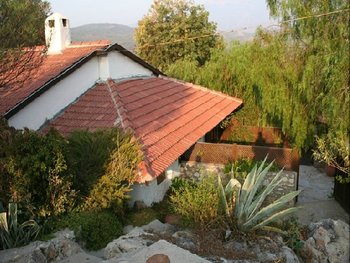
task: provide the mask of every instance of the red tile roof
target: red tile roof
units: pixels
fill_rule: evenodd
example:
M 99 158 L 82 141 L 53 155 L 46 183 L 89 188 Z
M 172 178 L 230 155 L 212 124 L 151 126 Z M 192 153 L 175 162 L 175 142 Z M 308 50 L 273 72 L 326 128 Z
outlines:
M 62 54 L 52 55 L 46 55 L 42 58 L 42 52 L 45 50 L 43 46 L 33 49 L 29 49 L 22 55 L 21 59 L 25 60 L 28 59 L 38 61 L 38 67 L 29 71 L 31 72 L 21 72 L 19 76 L 17 76 L 16 82 L 12 82 L 9 87 L 0 88 L 0 116 L 5 114 L 38 90 L 45 84 L 49 82 L 73 65 L 93 52 L 97 50 L 104 49 L 109 46 L 110 42 L 106 40 L 99 40 L 101 41 L 89 42 L 83 42 L 73 43 L 64 50 Z M 12 73 L 15 75 L 17 69 L 15 68 Z M 9 72 L 5 72 L 7 75 Z
M 113 127 L 117 124 L 125 128 L 130 128 L 142 144 L 145 158 L 145 165 L 148 175 L 143 177 L 140 182 L 148 181 L 159 175 L 199 139 L 221 122 L 227 116 L 242 104 L 241 100 L 197 86 L 162 77 L 154 77 L 145 79 L 137 79 L 120 82 L 109 81 L 105 83 L 98 84 L 87 92 L 74 103 L 68 107 L 56 118 L 50 122 L 49 126 L 55 127 L 59 132 L 66 135 L 77 129 L 95 130 L 101 128 Z

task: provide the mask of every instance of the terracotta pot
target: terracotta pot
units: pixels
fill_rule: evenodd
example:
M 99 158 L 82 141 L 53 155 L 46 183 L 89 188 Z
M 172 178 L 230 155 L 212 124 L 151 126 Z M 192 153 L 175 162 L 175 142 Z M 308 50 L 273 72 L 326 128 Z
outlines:
M 325 170 L 325 171 L 327 175 L 327 176 L 332 177 L 334 177 L 336 172 L 336 168 L 332 166 L 326 165 Z

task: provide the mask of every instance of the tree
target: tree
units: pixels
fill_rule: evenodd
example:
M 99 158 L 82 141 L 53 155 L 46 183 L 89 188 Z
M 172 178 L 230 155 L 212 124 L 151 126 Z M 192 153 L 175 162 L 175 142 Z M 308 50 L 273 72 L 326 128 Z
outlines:
M 337 2 L 311 1 L 307 3 L 289 0 L 290 1 L 269 1 L 272 13 L 283 20 L 282 26 L 276 30 L 265 30 L 259 29 L 253 41 L 245 44 L 235 43 L 225 50 L 219 51 L 202 67 L 195 67 L 193 61 L 183 60 L 173 64 L 169 67 L 168 74 L 175 77 L 182 78 L 243 99 L 244 107 L 235 115 L 243 122 L 250 125 L 272 125 L 281 127 L 294 145 L 302 151 L 314 146 L 315 140 L 319 149 L 324 149 L 324 145 L 334 145 L 326 152 L 335 154 L 334 149 L 349 149 L 349 54 L 349 32 L 348 27 L 349 11 L 345 11 L 350 5 L 346 2 Z M 343 157 L 344 164 L 349 163 L 344 160 L 343 150 L 336 153 Z M 329 160 L 338 160 L 337 156 L 333 156 Z M 340 143 L 344 147 L 332 147 Z
M 268 32 L 259 29 L 252 42 L 242 43 L 236 42 L 224 50 L 220 50 L 214 53 L 210 61 L 201 67 L 194 68 L 191 61 L 180 61 L 169 67 L 168 74 L 172 76 L 187 80 L 236 97 L 242 98 L 245 106 L 233 115 L 241 124 L 259 126 L 274 126 L 281 127 L 288 135 L 293 144 L 300 149 L 306 146 L 309 137 L 313 138 L 313 132 L 310 137 L 305 131 L 310 131 L 308 124 L 305 120 L 304 106 L 300 102 L 297 87 L 302 68 L 303 59 L 299 52 L 301 48 L 297 46 L 289 46 L 284 35 L 279 32 Z
M 211 49 L 218 46 L 222 43 L 222 38 L 216 34 L 216 24 L 208 20 L 209 14 L 202 5 L 195 5 L 192 1 L 184 0 L 155 0 L 147 14 L 138 22 L 138 26 L 135 31 L 136 51 L 140 56 L 150 63 L 164 71 L 170 65 L 179 59 L 190 58 L 198 63 L 202 66 L 210 57 Z
M 47 1 L 37 0 L 0 0 L 0 58 L 0 88 L 3 88 L 12 84 L 17 78 L 19 76 L 25 72 L 30 75 L 31 70 L 35 69 L 42 60 L 42 56 L 38 55 L 38 51 L 35 46 L 45 44 L 44 25 L 45 19 L 50 11 L 50 6 Z M 44 48 L 39 51 L 41 53 L 46 52 Z M 20 79 L 26 79 L 24 77 Z
M 349 33 L 349 1 L 342 0 L 322 1 L 313 0 L 309 1 L 287 0 L 267 0 L 271 15 L 286 21 L 282 25 L 291 40 L 303 44 L 303 54 L 305 58 L 302 75 L 298 87 L 301 99 L 307 112 L 307 118 L 316 123 L 322 123 L 325 127 L 324 131 L 316 130 L 316 148 L 315 157 L 343 170 L 349 169 L 349 145 L 350 123 L 349 107 L 350 103 L 349 86 L 350 82 L 349 71 L 350 60 Z M 340 158 L 340 162 L 334 162 Z

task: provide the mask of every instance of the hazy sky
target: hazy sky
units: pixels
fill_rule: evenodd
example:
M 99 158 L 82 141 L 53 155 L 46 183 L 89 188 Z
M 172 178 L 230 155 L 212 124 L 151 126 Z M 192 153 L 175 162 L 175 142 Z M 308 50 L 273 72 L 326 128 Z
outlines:
M 69 18 L 72 27 L 92 23 L 115 23 L 127 25 L 135 27 L 138 21 L 145 15 L 152 4 L 153 0 L 68 0 L 48 0 L 51 4 L 53 12 L 58 12 L 63 14 Z M 210 20 L 216 22 L 219 30 L 234 30 L 246 27 L 248 31 L 253 31 L 259 25 L 265 26 L 271 24 L 269 20 L 269 13 L 267 9 L 265 0 L 195 0 L 195 4 L 203 4 L 205 8 L 210 14 Z

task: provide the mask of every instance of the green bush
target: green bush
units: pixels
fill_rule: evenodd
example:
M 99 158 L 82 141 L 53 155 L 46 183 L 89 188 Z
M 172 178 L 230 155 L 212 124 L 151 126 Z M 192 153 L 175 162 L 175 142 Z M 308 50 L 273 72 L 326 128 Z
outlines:
M 264 162 L 259 160 L 260 161 L 255 161 L 252 159 L 245 158 L 241 158 L 234 161 L 231 161 L 226 164 L 224 168 L 224 173 L 226 174 L 230 174 L 233 178 L 237 179 L 240 183 L 243 183 L 245 179 L 249 172 L 253 169 L 255 165 L 259 167 L 262 163 L 265 166 L 262 168 L 265 168 L 269 165 Z M 279 170 L 278 166 L 274 163 L 272 163 L 272 164 L 269 171 L 272 172 L 278 172 Z
M 82 131 L 76 131 L 72 133 L 68 139 L 69 143 L 68 148 L 68 163 L 72 170 L 75 176 L 73 184 L 75 189 L 78 191 L 80 196 L 85 197 L 88 195 L 93 186 L 104 173 L 104 167 L 108 159 L 111 152 L 115 146 L 113 142 L 113 137 L 118 133 L 118 129 L 108 129 L 94 132 Z
M 298 220 L 295 218 L 290 218 L 292 219 L 285 220 L 280 227 L 286 234 L 283 237 L 284 241 L 287 245 L 289 247 L 295 251 L 299 256 L 300 254 L 300 250 L 304 247 L 304 242 L 303 231 L 305 234 L 306 226 L 302 227 L 304 226 L 299 225 Z
M 119 237 L 122 233 L 123 228 L 121 223 L 113 212 L 109 210 L 102 210 L 98 211 L 72 212 L 62 218 L 53 223 L 53 226 L 50 226 L 52 231 L 56 231 L 60 229 L 68 228 L 74 230 L 77 240 L 83 244 L 87 249 L 92 250 L 96 250 L 100 249 L 104 247 L 110 242 L 114 239 Z
M 195 183 L 191 181 L 185 180 L 180 181 L 182 186 L 177 188 L 173 186 L 173 192 L 170 198 L 173 208 L 176 213 L 180 214 L 187 224 L 195 226 L 204 227 L 218 218 L 218 203 L 219 201 L 217 189 L 216 177 L 207 175 L 204 175 L 198 183 Z
M 74 204 L 76 194 L 72 187 L 72 176 L 69 171 L 66 158 L 67 147 L 67 141 L 55 131 L 51 130 L 47 135 L 39 135 L 37 132 L 27 130 L 14 132 L 11 139 L 7 141 L 6 152 L 1 160 L 1 166 L 4 173 L 2 181 L 8 185 L 7 189 L 6 202 L 12 201 L 17 202 L 23 207 L 30 211 L 32 216 L 39 217 L 55 216 L 68 211 Z
M 0 118 L 0 202 L 2 201 L 5 205 L 6 206 L 9 202 L 11 198 L 10 191 L 10 182 L 11 178 L 8 172 L 7 173 L 7 168 L 6 166 L 8 157 L 10 154 L 10 150 L 11 146 L 16 134 L 16 130 L 13 128 L 8 126 L 7 121 L 4 119 Z
M 95 209 L 113 208 L 118 214 L 123 212 L 124 208 L 124 202 L 128 197 L 127 193 L 131 191 L 131 186 L 137 177 L 138 168 L 140 163 L 142 160 L 142 154 L 139 143 L 133 139 L 133 137 L 129 134 L 125 134 L 121 132 L 117 132 L 113 139 L 114 144 L 116 145 L 109 157 L 107 164 L 106 164 L 104 173 L 100 179 L 96 182 L 85 201 L 84 210 Z
M 235 126 L 232 132 L 229 137 L 229 141 L 241 144 L 249 144 L 255 141 L 253 140 L 255 139 L 253 134 L 249 129 L 248 127 L 240 125 L 236 126 Z
M 196 185 L 195 181 L 194 181 L 180 177 L 176 177 L 172 180 L 170 188 L 170 193 L 178 192 L 183 190 L 187 187 L 192 186 L 196 186 Z

